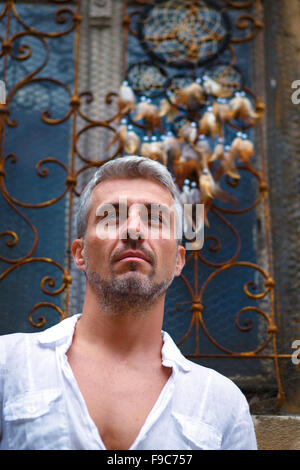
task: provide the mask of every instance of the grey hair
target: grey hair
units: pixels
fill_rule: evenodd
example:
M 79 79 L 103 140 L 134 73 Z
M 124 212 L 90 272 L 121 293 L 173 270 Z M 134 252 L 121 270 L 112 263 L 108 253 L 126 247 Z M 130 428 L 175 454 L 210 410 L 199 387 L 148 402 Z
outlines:
M 87 226 L 88 218 L 91 209 L 92 193 L 94 189 L 97 185 L 105 180 L 115 178 L 143 178 L 153 180 L 159 183 L 169 190 L 174 200 L 177 234 L 178 243 L 182 243 L 182 238 L 183 208 L 178 189 L 174 182 L 171 174 L 165 165 L 153 160 L 139 156 L 133 155 L 134 156 L 119 157 L 104 164 L 95 172 L 93 176 L 84 189 L 79 200 L 76 215 L 76 221 L 77 237 L 81 239 L 85 235 Z

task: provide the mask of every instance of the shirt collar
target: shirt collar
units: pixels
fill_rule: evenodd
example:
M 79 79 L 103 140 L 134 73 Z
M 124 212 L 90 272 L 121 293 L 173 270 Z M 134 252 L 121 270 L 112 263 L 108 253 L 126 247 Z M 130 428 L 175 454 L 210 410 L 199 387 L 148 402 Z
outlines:
M 166 366 L 172 366 L 170 367 L 177 366 L 185 372 L 189 372 L 191 369 L 191 365 L 190 361 L 186 359 L 174 342 L 170 336 L 166 331 L 162 331 L 163 344 L 162 351 L 162 364 Z
M 73 340 L 72 339 L 76 323 L 82 314 L 75 314 L 65 319 L 59 323 L 54 326 L 47 329 L 42 332 L 38 333 L 38 340 L 40 344 L 51 345 L 51 344 L 55 345 L 67 339 Z
M 81 316 L 80 312 L 65 319 L 59 323 L 37 334 L 40 344 L 49 345 L 57 345 L 58 343 L 65 342 L 71 343 L 76 323 Z M 166 331 L 162 331 L 163 346 L 162 347 L 162 364 L 166 366 L 173 367 L 174 365 L 186 372 L 190 371 L 191 367 L 190 362 L 183 355 L 170 336 Z

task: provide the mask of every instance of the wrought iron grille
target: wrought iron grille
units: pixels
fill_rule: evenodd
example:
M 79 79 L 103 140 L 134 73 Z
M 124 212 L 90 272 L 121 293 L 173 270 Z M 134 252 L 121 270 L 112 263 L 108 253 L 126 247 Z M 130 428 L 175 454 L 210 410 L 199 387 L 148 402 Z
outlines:
M 264 104 L 252 89 L 254 72 L 252 67 L 253 51 L 261 50 L 262 11 L 260 0 L 191 0 L 124 1 L 124 88 L 134 93 L 134 99 L 125 100 L 121 90 L 111 90 L 106 97 L 107 104 L 117 103 L 118 112 L 105 120 L 90 117 L 88 109 L 93 100 L 93 92 L 80 90 L 79 55 L 81 18 L 80 9 L 85 2 L 55 0 L 34 5 L 8 0 L 0 11 L 2 77 L 7 87 L 7 103 L 0 105 L 1 152 L 0 156 L 1 228 L 0 281 L 2 286 L 1 317 L 2 333 L 48 327 L 69 315 L 69 308 L 73 206 L 81 192 L 80 178 L 87 172 L 120 155 L 139 152 L 167 164 L 183 196 L 204 195 L 203 176 L 212 175 L 220 191 L 205 199 L 206 215 L 205 244 L 202 249 L 188 252 L 184 272 L 173 283 L 167 295 L 164 327 L 170 332 L 186 356 L 197 362 L 214 367 L 237 381 L 246 391 L 272 389 L 275 404 L 280 407 L 285 399 L 279 364 L 280 359 L 290 358 L 290 354 L 279 354 L 272 268 L 268 190 L 263 140 Z M 103 159 L 91 159 L 85 155 L 81 141 L 92 129 L 103 129 L 108 143 Z M 224 156 L 236 138 L 243 142 L 254 142 L 255 154 L 240 153 L 225 172 L 217 147 L 219 143 Z M 213 113 L 218 105 L 221 127 L 215 132 L 202 121 L 206 112 Z M 210 160 L 204 165 L 199 156 L 199 144 L 210 146 Z M 195 123 L 198 146 L 183 131 Z M 145 103 L 156 108 L 151 118 L 139 111 Z M 233 113 L 233 101 L 236 97 L 249 106 Z M 203 95 L 185 93 L 190 86 L 197 84 Z M 222 105 L 231 109 L 230 117 L 221 118 Z M 164 147 L 169 136 L 178 147 Z M 149 150 L 149 144 L 160 144 L 160 151 Z

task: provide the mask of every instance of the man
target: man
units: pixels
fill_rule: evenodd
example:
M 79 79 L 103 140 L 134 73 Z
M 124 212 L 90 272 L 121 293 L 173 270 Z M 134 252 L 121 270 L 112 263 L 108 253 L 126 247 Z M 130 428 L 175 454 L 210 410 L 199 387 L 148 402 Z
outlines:
M 119 158 L 103 165 L 86 187 L 79 202 L 77 218 L 78 235 L 72 246 L 74 263 L 86 276 L 86 292 L 82 312 L 41 333 L 5 335 L 0 342 L 2 365 L 1 377 L 2 417 L 1 449 L 129 449 L 133 450 L 158 449 L 257 449 L 253 425 L 245 397 L 231 381 L 216 372 L 185 359 L 168 334 L 162 331 L 165 297 L 167 289 L 175 276 L 179 276 L 185 262 L 185 250 L 177 236 L 182 214 L 175 185 L 168 170 L 158 162 L 136 156 Z

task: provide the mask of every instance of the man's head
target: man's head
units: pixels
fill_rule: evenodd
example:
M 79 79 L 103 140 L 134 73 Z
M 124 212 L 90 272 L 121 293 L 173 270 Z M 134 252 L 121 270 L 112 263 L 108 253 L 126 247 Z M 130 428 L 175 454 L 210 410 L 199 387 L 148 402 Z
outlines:
M 96 293 L 103 309 L 114 310 L 120 314 L 129 310 L 134 313 L 142 311 L 146 305 L 154 302 L 166 292 L 174 277 L 179 275 L 184 265 L 185 250 L 178 239 L 178 227 L 182 222 L 182 208 L 177 189 L 170 174 L 165 166 L 149 159 L 137 156 L 119 158 L 105 163 L 96 173 L 83 192 L 79 202 L 77 217 L 77 239 L 73 243 L 72 249 L 75 262 L 78 268 L 85 272 L 88 286 Z M 103 234 L 103 221 L 107 221 L 107 207 L 112 207 L 115 221 L 113 236 L 99 237 L 99 228 Z M 162 236 L 162 220 L 151 213 L 151 207 L 161 206 L 169 217 L 169 237 Z M 125 200 L 127 210 L 125 218 L 119 216 Z M 154 226 L 156 237 L 151 231 Z
M 92 194 L 95 187 L 103 181 L 108 179 L 125 178 L 131 179 L 142 178 L 155 181 L 159 184 L 163 185 L 171 194 L 174 201 L 175 214 L 177 221 L 178 233 L 177 231 L 178 243 L 181 243 L 181 232 L 183 220 L 183 210 L 178 190 L 170 173 L 165 166 L 148 158 L 137 156 L 131 156 L 129 157 L 121 157 L 107 162 L 98 169 L 83 191 L 77 209 L 76 220 L 77 238 L 83 238 L 86 231 L 89 213 L 91 208 L 92 200 Z

